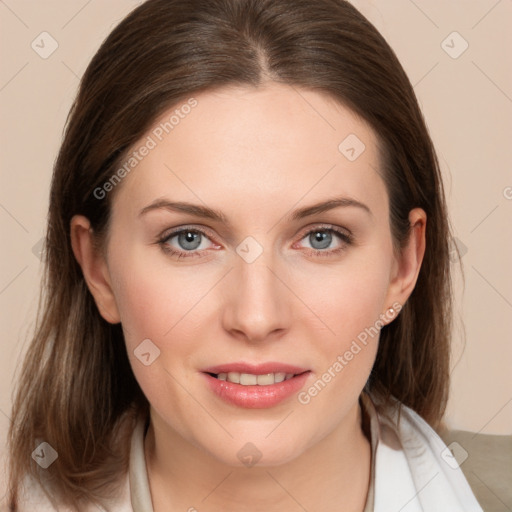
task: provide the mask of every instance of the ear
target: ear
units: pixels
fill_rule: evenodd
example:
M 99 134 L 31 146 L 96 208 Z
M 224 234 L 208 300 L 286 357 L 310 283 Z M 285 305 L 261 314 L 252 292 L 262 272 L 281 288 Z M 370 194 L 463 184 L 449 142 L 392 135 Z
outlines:
M 81 268 L 87 285 L 90 291 L 93 296 L 101 316 L 108 322 L 114 324 L 120 322 L 120 317 L 111 284 L 107 263 L 103 254 L 95 247 L 93 238 L 94 234 L 89 221 L 85 216 L 80 215 L 76 215 L 71 219 L 70 228 L 70 232 L 72 248 L 75 257 Z
M 426 242 L 426 227 L 427 217 L 425 211 L 420 208 L 415 208 L 409 212 L 410 233 L 406 244 L 394 261 L 392 273 L 385 304 L 389 308 L 393 308 L 395 313 L 399 312 L 411 294 L 416 284 L 425 252 Z

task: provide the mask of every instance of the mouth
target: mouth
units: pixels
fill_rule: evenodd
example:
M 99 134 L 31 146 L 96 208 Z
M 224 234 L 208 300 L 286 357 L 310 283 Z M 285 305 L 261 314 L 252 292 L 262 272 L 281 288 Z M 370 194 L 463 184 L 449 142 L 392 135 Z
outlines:
M 211 391 L 228 404 L 245 408 L 267 408 L 272 407 L 282 402 L 300 390 L 311 373 L 311 370 L 280 363 L 267 363 L 256 365 L 251 365 L 244 363 L 235 363 L 205 369 L 201 372 L 205 377 Z

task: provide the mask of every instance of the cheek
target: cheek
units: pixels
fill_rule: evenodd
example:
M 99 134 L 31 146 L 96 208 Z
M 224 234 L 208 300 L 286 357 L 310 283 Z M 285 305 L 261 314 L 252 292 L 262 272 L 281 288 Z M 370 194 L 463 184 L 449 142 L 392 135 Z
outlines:
M 144 393 L 155 409 L 165 416 L 165 411 L 186 411 L 192 418 L 197 411 L 190 410 L 190 399 L 182 390 L 182 386 L 189 390 L 191 374 L 186 369 L 191 356 L 198 351 L 199 336 L 188 320 L 191 315 L 186 315 L 204 294 L 204 286 L 198 287 L 199 277 L 191 275 L 187 280 L 182 273 L 173 272 L 157 263 L 149 253 L 132 255 L 124 253 L 115 269 L 115 294 L 121 320 L 127 351 L 135 377 Z
M 299 295 L 307 297 L 306 302 L 316 314 L 318 319 L 316 323 L 322 331 L 327 330 L 331 334 L 325 338 L 326 347 L 340 348 L 366 328 L 373 326 L 389 305 L 385 304 L 386 297 L 388 293 L 391 259 L 384 256 L 374 257 L 374 251 L 368 251 L 352 255 L 340 265 L 315 269 L 313 280 L 310 272 L 305 272 L 296 282 L 296 286 L 300 288 Z
M 359 272 L 351 272 L 340 284 L 340 290 L 337 296 L 333 298 L 329 312 L 334 322 L 337 318 L 337 332 L 345 341 L 347 337 L 353 338 L 366 328 L 373 326 L 383 311 L 384 303 L 389 283 L 385 272 L 379 272 L 377 267 L 363 269 Z
M 182 389 L 193 389 L 197 385 L 194 365 L 198 355 L 204 348 L 204 341 L 212 324 L 211 317 L 212 297 L 208 294 L 220 277 L 211 272 L 200 272 L 192 267 L 178 269 L 167 262 L 157 251 L 145 249 L 140 251 L 124 252 L 115 269 L 115 292 L 128 354 L 135 377 L 144 393 L 155 409 L 163 416 L 170 411 L 181 411 L 172 422 L 176 425 L 176 419 L 200 415 L 200 411 L 190 409 L 190 397 Z M 198 423 L 204 422 L 204 418 L 198 417 Z
M 376 275 L 367 274 L 365 279 L 353 273 L 349 278 L 339 280 L 340 288 L 330 292 L 332 301 L 324 303 L 321 315 L 322 319 L 334 332 L 313 332 L 310 337 L 315 341 L 314 358 L 316 362 L 315 371 L 308 383 L 296 397 L 304 417 L 315 418 L 322 418 L 322 427 L 315 435 L 319 437 L 335 428 L 343 419 L 356 402 L 370 375 L 377 354 L 380 329 L 379 319 L 386 290 L 385 281 Z
M 157 344 L 166 339 L 172 337 L 174 328 L 205 292 L 205 279 L 196 272 L 171 269 L 155 248 L 146 248 L 142 250 L 124 253 L 122 258 L 117 258 L 118 264 L 114 266 L 113 279 L 115 296 L 123 327 L 126 333 L 127 345 L 136 344 L 146 338 L 154 339 Z
M 383 252 L 369 247 L 368 250 L 358 252 L 357 257 L 349 258 L 337 268 L 325 269 L 316 273 L 315 280 L 317 286 L 309 287 L 308 304 L 318 314 L 318 319 L 309 322 L 309 337 L 315 341 L 315 348 L 318 364 L 316 368 L 315 382 L 307 389 L 302 401 L 299 395 L 299 402 L 305 404 L 314 401 L 319 412 L 323 408 L 336 404 L 338 411 L 342 411 L 347 402 L 347 395 L 352 395 L 353 401 L 358 396 L 369 375 L 377 353 L 380 330 L 383 325 L 383 314 L 389 306 L 385 302 L 389 284 L 391 257 L 382 256 Z M 306 280 L 300 285 L 305 286 Z

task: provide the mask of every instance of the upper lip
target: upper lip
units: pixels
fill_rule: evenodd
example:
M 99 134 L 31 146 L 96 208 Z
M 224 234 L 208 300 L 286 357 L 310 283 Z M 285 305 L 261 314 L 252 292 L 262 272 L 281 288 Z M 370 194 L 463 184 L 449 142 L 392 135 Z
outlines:
M 308 369 L 284 363 L 276 362 L 269 362 L 254 364 L 243 362 L 233 362 L 209 367 L 202 370 L 205 373 L 212 373 L 214 374 L 234 372 L 261 375 L 272 373 L 300 374 L 308 371 Z

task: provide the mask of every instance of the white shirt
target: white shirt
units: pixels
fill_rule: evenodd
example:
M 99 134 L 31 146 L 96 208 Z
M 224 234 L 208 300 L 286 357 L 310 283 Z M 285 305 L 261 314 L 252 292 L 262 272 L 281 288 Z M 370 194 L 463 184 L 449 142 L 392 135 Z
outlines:
M 364 512 L 483 512 L 460 469 L 445 444 L 435 432 L 421 417 L 408 407 L 402 405 L 400 421 L 397 426 L 398 411 L 396 407 L 384 407 L 364 392 L 361 396 L 362 408 L 370 427 L 372 460 L 369 490 Z M 132 434 L 129 471 L 119 492 L 106 506 L 107 512 L 153 512 L 150 489 L 145 461 L 144 440 L 147 422 L 141 417 Z M 63 507 L 54 508 L 38 486 L 32 484 L 19 508 L 19 512 L 75 512 Z M 86 512 L 98 512 L 98 507 L 91 505 Z

